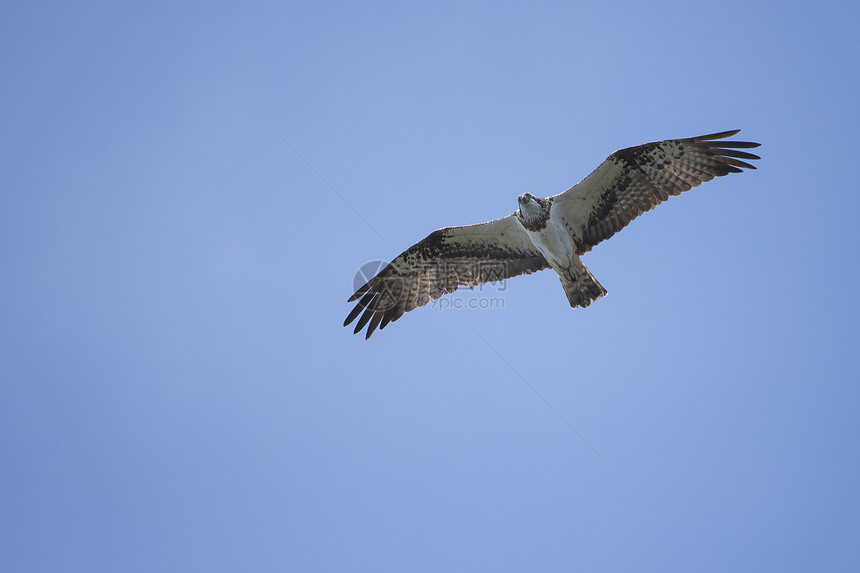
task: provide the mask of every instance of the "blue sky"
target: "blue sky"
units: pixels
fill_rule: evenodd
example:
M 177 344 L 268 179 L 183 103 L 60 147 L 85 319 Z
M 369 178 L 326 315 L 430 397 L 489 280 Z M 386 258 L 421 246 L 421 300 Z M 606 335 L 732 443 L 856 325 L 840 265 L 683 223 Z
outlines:
M 32 3 L 6 7 L 0 26 L 3 137 L 0 141 L 0 453 L 0 568 L 4 571 L 678 571 L 856 571 L 860 565 L 858 325 L 858 190 L 854 176 L 858 112 L 856 3 L 620 3 L 152 3 L 144 5 Z M 415 310 L 368 341 L 341 327 L 356 270 L 367 261 L 388 260 L 438 227 L 479 222 L 513 212 L 517 194 L 551 195 L 570 187 L 620 146 L 733 129 L 762 144 L 757 171 L 722 178 L 669 201 L 587 255 L 584 261 L 610 294 L 587 309 L 571 310 L 553 272 L 509 280 L 502 292 L 456 293 L 457 300 L 500 299 L 493 309 Z

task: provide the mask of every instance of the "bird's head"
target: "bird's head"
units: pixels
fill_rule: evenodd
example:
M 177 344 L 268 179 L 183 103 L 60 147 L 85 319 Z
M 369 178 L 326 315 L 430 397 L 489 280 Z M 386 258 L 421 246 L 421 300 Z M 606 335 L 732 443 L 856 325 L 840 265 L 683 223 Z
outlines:
M 544 219 L 548 216 L 549 200 L 538 198 L 527 192 L 518 196 L 519 212 L 519 218 L 524 223 Z

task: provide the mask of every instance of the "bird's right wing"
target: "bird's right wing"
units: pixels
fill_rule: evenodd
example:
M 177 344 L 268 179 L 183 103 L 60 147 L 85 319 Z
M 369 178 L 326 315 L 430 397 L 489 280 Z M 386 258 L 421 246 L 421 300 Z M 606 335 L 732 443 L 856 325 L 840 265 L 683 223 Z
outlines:
M 523 274 L 529 274 L 549 267 L 548 263 L 534 246 L 514 214 L 503 218 L 480 224 L 439 229 L 402 253 L 350 297 L 349 302 L 359 301 L 344 321 L 344 327 L 361 315 L 353 332 L 357 333 L 367 324 L 367 339 L 377 327 L 384 328 L 389 322 L 396 321 L 405 313 L 455 290 L 461 285 L 472 287 L 482 283 L 498 281 Z

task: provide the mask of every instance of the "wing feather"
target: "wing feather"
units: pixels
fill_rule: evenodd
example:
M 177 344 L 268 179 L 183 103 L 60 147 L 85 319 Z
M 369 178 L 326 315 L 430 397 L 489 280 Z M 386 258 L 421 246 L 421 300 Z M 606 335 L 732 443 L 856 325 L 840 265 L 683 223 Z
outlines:
M 457 289 L 461 285 L 472 287 L 482 283 L 497 281 L 523 274 L 530 274 L 550 266 L 531 241 L 514 214 L 500 219 L 475 225 L 439 229 L 402 253 L 350 297 L 348 303 L 358 301 L 343 323 L 345 327 L 361 315 L 353 332 L 357 333 L 367 326 L 367 339 L 377 327 L 381 329 L 408 312 Z
M 563 218 L 574 234 L 578 255 L 588 252 L 593 246 L 617 233 L 634 219 L 667 199 L 715 178 L 755 167 L 746 161 L 761 159 L 755 154 L 738 150 L 758 147 L 759 143 L 724 140 L 737 134 L 740 129 L 690 138 L 654 142 L 619 150 L 611 154 L 597 169 L 575 186 L 553 198 L 554 204 L 560 207 Z

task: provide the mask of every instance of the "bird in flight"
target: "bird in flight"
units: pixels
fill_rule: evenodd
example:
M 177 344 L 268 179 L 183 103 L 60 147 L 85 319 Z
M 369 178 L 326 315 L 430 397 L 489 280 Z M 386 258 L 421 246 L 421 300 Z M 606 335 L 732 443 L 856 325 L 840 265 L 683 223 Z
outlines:
M 584 307 L 608 293 L 583 264 L 581 256 L 628 225 L 633 219 L 668 199 L 714 178 L 756 167 L 746 162 L 760 157 L 740 149 L 759 147 L 759 143 L 727 140 L 741 130 L 733 130 L 690 138 L 658 141 L 615 151 L 589 175 L 571 188 L 557 195 L 541 198 L 525 192 L 518 197 L 519 209 L 506 217 L 479 224 L 438 229 L 402 253 L 356 291 L 347 301 L 356 303 L 344 322 L 345 327 L 361 315 L 354 330 L 356 334 L 367 325 L 366 338 L 408 312 L 457 289 L 461 285 L 470 287 L 551 268 L 557 273 L 571 308 Z

